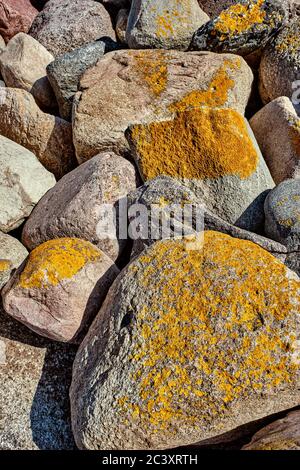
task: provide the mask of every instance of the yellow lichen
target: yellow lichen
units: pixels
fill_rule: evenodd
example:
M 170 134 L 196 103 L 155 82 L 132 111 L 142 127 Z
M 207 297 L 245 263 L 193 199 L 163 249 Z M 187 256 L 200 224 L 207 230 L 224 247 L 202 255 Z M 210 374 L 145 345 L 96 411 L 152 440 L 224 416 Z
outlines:
M 160 175 L 192 179 L 217 178 L 228 175 L 237 175 L 243 178 L 247 178 L 256 170 L 258 162 L 258 155 L 250 137 L 244 118 L 237 111 L 230 109 L 219 109 L 204 108 L 177 114 L 173 121 L 156 122 L 145 125 L 136 125 L 131 128 L 131 141 L 139 160 L 139 164 L 143 178 L 147 180 L 152 179 Z
M 251 242 L 232 238 L 220 233 L 206 231 L 203 251 L 188 251 L 184 241 L 165 241 L 157 243 L 138 260 L 139 271 L 134 273 L 143 292 L 149 292 L 146 304 L 136 303 L 135 322 L 131 340 L 133 347 L 130 359 L 135 397 L 123 394 L 116 398 L 123 417 L 139 420 L 140 425 L 171 433 L 173 424 L 178 428 L 178 420 L 185 424 L 201 427 L 229 412 L 230 405 L 237 399 L 271 393 L 278 394 L 283 387 L 297 383 L 298 367 L 292 359 L 293 346 L 296 339 L 297 325 L 296 312 L 300 303 L 300 282 L 288 280 L 286 267 L 270 254 Z
M 31 252 L 27 259 L 25 267 L 20 276 L 19 282 L 19 286 L 23 288 L 46 288 L 50 286 L 55 286 L 64 279 L 68 279 L 72 277 L 89 262 L 92 262 L 100 257 L 100 252 L 90 243 L 83 240 L 72 238 L 60 238 L 58 239 L 50 240 L 40 245 Z
M 254 0 L 247 5 L 239 3 L 225 10 L 219 15 L 218 20 L 215 24 L 214 29 L 219 33 L 225 36 L 234 36 L 240 34 L 253 28 L 254 25 L 258 25 L 263 23 L 267 14 L 263 8 L 264 4 L 264 0 Z
M 3 272 L 9 270 L 11 267 L 11 262 L 9 260 L 1 259 L 0 260 L 0 272 Z
M 212 107 L 220 107 L 224 105 L 228 99 L 228 92 L 233 89 L 235 84 L 234 80 L 229 76 L 228 72 L 236 70 L 241 67 L 241 62 L 239 58 L 235 60 L 225 60 L 222 66 L 216 72 L 206 90 L 193 90 L 178 101 L 173 103 L 169 107 L 170 112 L 181 112 L 190 109 L 198 108 L 204 105 Z
M 154 96 L 158 96 L 166 89 L 168 77 L 168 69 L 167 62 L 168 56 L 165 51 L 148 51 L 141 51 L 138 53 L 134 53 L 135 68 L 142 78 L 146 83 Z

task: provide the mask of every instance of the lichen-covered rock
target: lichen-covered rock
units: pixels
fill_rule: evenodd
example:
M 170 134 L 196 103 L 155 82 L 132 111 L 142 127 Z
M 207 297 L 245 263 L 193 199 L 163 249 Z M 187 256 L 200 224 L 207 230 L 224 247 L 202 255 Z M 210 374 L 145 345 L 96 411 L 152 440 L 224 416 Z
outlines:
M 132 125 L 126 134 L 131 147 L 132 154 L 136 161 L 143 181 L 147 181 L 160 175 L 165 175 L 180 179 L 191 188 L 206 206 L 217 215 L 229 222 L 251 231 L 259 230 L 263 222 L 263 201 L 260 196 L 264 191 L 274 187 L 274 183 L 261 154 L 251 130 L 245 118 L 236 111 L 231 109 L 216 109 L 205 107 L 177 114 L 173 120 Z
M 284 181 L 269 193 L 265 202 L 265 233 L 271 238 L 287 246 L 289 251 L 300 251 L 300 179 Z
M 104 204 L 110 204 L 115 207 L 123 197 L 136 188 L 136 176 L 134 166 L 123 158 L 111 153 L 98 155 L 71 172 L 60 180 L 53 189 L 46 194 L 40 201 L 30 220 L 24 227 L 22 237 L 23 242 L 30 250 L 47 240 L 65 236 L 81 238 L 90 241 L 107 254 L 115 261 L 126 246 L 126 239 L 121 240 L 117 231 L 118 221 L 114 227 L 114 233 L 109 236 L 102 233 L 99 225 L 100 219 L 106 215 L 100 212 Z
M 25 247 L 15 238 L 7 234 L 0 232 L 0 290 L 6 283 L 9 279 L 10 275 L 14 269 L 18 267 L 24 260 L 27 257 L 28 253 Z
M 152 245 L 156 241 L 165 238 L 174 238 L 178 236 L 195 234 L 201 230 L 212 230 L 227 234 L 233 237 L 254 242 L 262 248 L 268 251 L 283 262 L 285 262 L 287 255 L 287 248 L 283 245 L 273 240 L 249 231 L 240 228 L 227 222 L 209 210 L 203 205 L 203 201 L 199 198 L 186 186 L 176 179 L 166 176 L 160 176 L 146 182 L 137 189 L 128 195 L 128 203 L 129 221 L 134 223 L 134 231 L 138 233 L 133 239 L 132 257 L 141 253 L 145 247 Z M 170 228 L 164 235 L 159 225 L 160 220 L 165 221 L 165 227 Z M 170 216 L 173 212 L 176 216 L 177 224 L 169 224 Z M 138 217 L 143 205 L 147 211 L 147 217 Z M 132 236 L 131 224 L 129 226 L 129 235 Z M 135 218 L 135 211 L 138 211 L 137 218 Z
M 54 240 L 50 240 L 40 245 L 32 251 L 24 263 L 18 268 L 2 291 L 3 304 L 5 311 L 17 320 L 23 323 L 31 329 L 41 335 L 57 341 L 70 342 L 80 342 L 101 305 L 110 286 L 118 273 L 118 269 L 110 258 L 89 242 L 74 238 L 60 238 Z
M 43 46 L 30 36 L 24 33 L 19 33 L 10 40 L 5 50 L 0 56 L 0 71 L 5 82 L 8 87 L 24 89 L 32 94 L 40 107 L 49 110 L 53 109 L 57 106 L 55 96 L 46 75 L 46 66 L 55 59 Z
M 245 56 L 265 46 L 270 38 L 276 33 L 286 24 L 288 17 L 288 9 L 285 4 L 285 1 L 277 0 L 246 0 L 237 3 L 222 11 L 219 16 L 199 28 L 194 35 L 190 47 L 193 50 L 207 50 L 215 52 L 229 52 Z
M 38 12 L 33 6 L 30 0 L 0 0 L 0 34 L 4 39 L 6 43 L 15 35 L 20 32 L 28 32 L 34 19 L 38 13 Z
M 279 450 L 300 450 L 300 411 L 295 411 L 288 413 L 285 417 L 270 424 L 259 431 L 254 435 L 250 443 L 244 446 L 242 450 L 272 451 Z
M 37 16 L 34 21 L 30 30 L 30 34 L 52 53 L 56 57 L 66 52 L 69 52 L 76 48 L 105 36 L 115 39 L 115 34 L 110 17 L 104 6 L 98 2 L 91 0 L 49 0 L 42 11 Z
M 300 120 L 289 98 L 285 97 L 280 97 L 268 104 L 255 114 L 250 121 L 250 124 L 260 148 L 274 180 L 278 184 L 286 179 L 295 177 L 300 174 Z
M 194 31 L 209 20 L 208 15 L 201 10 L 197 0 L 169 0 L 165 2 L 161 0 L 132 0 L 132 3 L 127 25 L 126 38 L 128 44 L 130 48 L 135 49 L 161 48 L 162 49 L 179 49 L 186 50 L 190 44 Z
M 71 379 L 72 365 L 76 350 L 74 346 L 58 343 L 39 337 L 4 313 L 1 305 L 0 310 L 0 407 L 1 411 L 0 430 L 0 450 L 76 450 L 71 428 L 68 391 Z
M 80 82 L 81 91 L 76 94 L 73 118 L 73 133 L 77 159 L 81 163 L 103 150 L 113 150 L 120 154 L 129 150 L 124 134 L 128 126 L 135 123 L 166 119 L 173 116 L 179 111 L 203 105 L 234 108 L 244 113 L 250 94 L 253 77 L 251 70 L 241 58 L 231 55 L 222 55 L 210 53 L 185 53 L 178 51 L 151 50 L 137 51 L 114 51 L 107 54 L 91 69 L 86 72 Z
M 265 104 L 279 97 L 284 96 L 289 97 L 300 113 L 300 95 L 299 91 L 300 69 L 300 16 L 287 26 L 276 36 L 274 40 L 270 42 L 263 52 L 259 73 L 260 77 L 260 94 L 262 99 Z
M 47 74 L 56 96 L 59 107 L 60 114 L 63 119 L 71 120 L 73 100 L 74 96 L 78 89 L 79 80 L 85 71 L 96 64 L 97 62 L 105 53 L 117 48 L 117 43 L 112 40 L 103 38 L 105 39 L 90 43 L 65 54 L 61 55 L 47 67 Z
M 203 249 L 189 250 L 186 240 L 165 240 L 156 243 L 125 268 L 113 285 L 97 317 L 80 347 L 75 360 L 70 394 L 72 423 L 75 440 L 80 449 L 162 449 L 190 444 L 223 433 L 243 424 L 299 404 L 299 367 L 295 353 L 296 338 L 299 334 L 300 279 L 271 255 L 252 243 L 236 239 L 214 232 L 205 232 Z
M 24 90 L 11 88 L 0 88 L 0 134 L 10 139 L 26 148 L 35 154 L 39 161 L 51 172 L 58 178 L 60 178 L 76 166 L 72 135 L 72 127 L 70 123 L 58 117 L 43 112 L 37 105 L 32 95 L 28 92 Z
M 44 168 L 35 156 L 31 152 L 12 141 L 0 135 L 0 198 L 1 202 L 0 211 L 0 230 L 6 233 L 20 226 L 29 215 L 34 207 L 41 198 L 49 189 L 55 185 L 55 179 L 53 175 Z

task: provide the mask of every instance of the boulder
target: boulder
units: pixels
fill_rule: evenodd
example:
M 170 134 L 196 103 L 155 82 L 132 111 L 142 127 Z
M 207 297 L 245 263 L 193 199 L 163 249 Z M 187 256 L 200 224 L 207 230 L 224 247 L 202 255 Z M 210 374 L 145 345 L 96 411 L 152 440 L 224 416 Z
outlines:
M 250 122 L 253 131 L 275 183 L 278 184 L 287 179 L 300 175 L 300 121 L 294 108 L 292 103 L 288 97 L 279 97 L 265 106 L 253 116 Z
M 116 18 L 116 34 L 119 41 L 123 44 L 127 44 L 126 37 L 126 33 L 128 21 L 129 11 L 128 9 L 123 8 L 119 10 L 119 11 Z
M 265 427 L 256 433 L 249 444 L 243 446 L 242 450 L 257 450 L 261 451 L 290 450 L 300 450 L 300 410 L 288 413 L 285 417 L 274 422 Z
M 210 17 L 214 18 L 218 16 L 224 10 L 225 10 L 231 6 L 236 4 L 239 3 L 239 0 L 198 0 L 198 2 L 200 6 Z
M 135 49 L 175 49 L 186 50 L 190 44 L 194 31 L 209 20 L 208 15 L 201 10 L 197 0 L 169 0 L 167 3 L 160 0 L 132 0 L 131 10 L 129 14 L 126 35 L 126 39 L 130 48 Z
M 110 17 L 104 6 L 97 1 L 89 0 L 49 0 L 42 11 L 36 16 L 29 33 L 56 57 L 105 36 L 115 39 L 115 34 Z
M 237 3 L 222 11 L 218 17 L 203 25 L 196 31 L 192 39 L 190 50 L 207 50 L 220 53 L 233 53 L 245 56 L 258 50 L 265 46 L 272 36 L 276 34 L 287 22 L 288 18 L 288 10 L 285 0 L 246 0 Z
M 0 135 L 0 198 L 1 202 L 0 215 L 0 230 L 6 233 L 20 226 L 29 215 L 34 207 L 41 198 L 49 189 L 55 185 L 55 177 L 43 167 L 34 154 L 12 141 Z
M 206 206 L 212 212 L 225 220 L 247 230 L 258 231 L 262 228 L 264 219 L 263 213 L 264 191 L 274 187 L 274 183 L 258 147 L 252 132 L 245 118 L 233 109 L 218 109 L 204 107 L 179 113 L 173 120 L 132 125 L 126 133 L 132 153 L 136 161 L 143 181 L 147 181 L 161 175 L 165 175 L 179 179 L 191 189 Z
M 123 270 L 111 288 L 101 309 L 76 355 L 70 392 L 72 425 L 76 444 L 81 449 L 114 450 L 163 449 L 190 444 L 221 434 L 244 424 L 297 405 L 299 401 L 299 367 L 295 356 L 296 340 L 299 334 L 300 279 L 271 255 L 251 242 L 235 239 L 216 232 L 206 232 L 200 249 L 189 250 L 190 240 L 165 240 L 155 243 Z
M 59 107 L 60 114 L 63 119 L 71 120 L 72 114 L 73 98 L 78 89 L 79 81 L 84 72 L 89 68 L 95 65 L 100 58 L 107 52 L 117 48 L 117 43 L 109 39 L 105 39 L 93 42 L 57 57 L 56 60 L 49 64 L 47 68 L 47 74 L 56 96 Z
M 204 105 L 234 108 L 244 113 L 250 95 L 253 77 L 251 70 L 241 58 L 231 55 L 223 55 L 208 53 L 185 53 L 178 51 L 151 50 L 137 51 L 111 51 L 99 61 L 96 66 L 86 72 L 80 82 L 80 91 L 76 94 L 73 118 L 73 135 L 77 158 L 80 164 L 102 151 L 111 150 L 123 154 L 128 152 L 128 145 L 124 136 L 124 132 L 130 124 L 170 118 L 179 111 Z
M 0 134 L 10 139 L 26 148 L 35 154 L 41 163 L 58 178 L 60 178 L 76 166 L 76 161 L 74 153 L 72 134 L 72 127 L 70 123 L 58 117 L 43 112 L 37 105 L 32 95 L 25 90 L 9 88 L 0 88 Z
M 33 6 L 30 0 L 0 0 L 0 35 L 2 36 L 6 43 L 14 36 L 18 33 L 21 32 L 27 33 L 29 30 L 34 19 L 39 12 Z
M 293 21 L 278 34 L 275 39 L 268 44 L 263 53 L 259 71 L 260 79 L 259 87 L 262 100 L 265 104 L 279 97 L 284 96 L 289 97 L 300 113 L 300 17 L 296 17 Z
M 0 56 L 0 71 L 5 82 L 8 87 L 24 89 L 32 94 L 40 107 L 47 110 L 53 110 L 57 107 L 55 96 L 46 75 L 46 66 L 55 59 L 43 46 L 30 36 L 24 33 L 19 33 L 9 41 L 5 50 Z
M 41 200 L 35 211 L 23 230 L 22 241 L 30 250 L 47 240 L 64 236 L 81 238 L 90 241 L 107 254 L 115 261 L 126 246 L 126 239 L 119 239 L 118 223 L 113 225 L 113 233 L 106 234 L 101 231 L 100 224 L 101 218 L 106 216 L 101 212 L 103 207 L 108 204 L 113 210 L 128 193 L 136 188 L 136 176 L 134 166 L 123 158 L 111 153 L 99 154 L 61 179 L 52 190 L 47 193 Z
M 288 251 L 300 251 L 300 179 L 285 180 L 269 193 L 265 201 L 265 231 L 268 236 L 284 245 L 288 247 Z
M 11 274 L 24 260 L 27 257 L 28 253 L 25 247 L 15 238 L 7 234 L 0 232 L 0 291 L 9 279 Z
M 109 288 L 119 271 L 110 258 L 89 242 L 73 238 L 60 238 L 54 240 L 50 240 L 40 245 L 32 251 L 24 263 L 18 268 L 2 291 L 3 304 L 5 311 L 17 320 L 24 324 L 37 333 L 48 338 L 58 341 L 75 343 L 80 342 L 101 305 Z
M 1 411 L 0 430 L 0 450 L 75 450 L 76 448 L 71 430 L 69 397 L 68 392 L 71 379 L 72 365 L 76 350 L 74 346 L 61 344 L 39 337 L 4 313 L 1 306 L 0 311 L 0 407 Z

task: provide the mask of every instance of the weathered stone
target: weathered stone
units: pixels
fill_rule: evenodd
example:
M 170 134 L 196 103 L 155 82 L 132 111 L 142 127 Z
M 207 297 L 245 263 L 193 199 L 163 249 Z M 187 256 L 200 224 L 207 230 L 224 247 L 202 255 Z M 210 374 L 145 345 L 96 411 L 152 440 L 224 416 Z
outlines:
M 280 97 L 266 105 L 250 120 L 250 124 L 274 180 L 278 184 L 284 180 L 290 178 L 300 175 L 300 120 L 289 98 L 285 97 Z
M 127 44 L 126 37 L 126 33 L 128 21 L 129 11 L 130 10 L 122 8 L 124 9 L 120 9 L 117 15 L 116 22 L 116 33 L 117 37 L 121 43 L 126 44 Z
M 72 383 L 70 392 L 72 424 L 76 443 L 80 449 L 162 449 L 190 444 L 225 432 L 270 414 L 295 406 L 299 403 L 299 368 L 294 356 L 296 339 L 299 333 L 300 279 L 271 255 L 252 243 L 236 239 L 214 232 L 205 232 L 203 249 L 189 250 L 187 240 L 165 240 L 156 243 L 124 269 L 113 285 L 98 315 L 79 349 L 74 363 Z
M 210 17 L 214 18 L 218 16 L 224 10 L 235 4 L 239 3 L 239 0 L 198 0 L 198 2 L 200 6 Z
M 5 82 L 8 87 L 24 89 L 32 94 L 39 106 L 48 110 L 54 109 L 57 106 L 55 96 L 46 75 L 46 68 L 48 64 L 54 60 L 54 57 L 40 44 L 30 36 L 24 33 L 19 33 L 10 40 L 5 50 L 0 56 L 0 70 Z
M 57 341 L 77 343 L 81 340 L 99 309 L 111 284 L 119 271 L 110 258 L 89 242 L 74 238 L 61 238 L 50 240 L 40 245 L 32 251 L 26 261 L 18 268 L 2 291 L 3 305 L 6 312 L 31 329 L 41 335 Z
M 265 202 L 265 233 L 271 238 L 287 246 L 288 251 L 300 251 L 300 179 L 295 179 L 293 180 L 287 180 L 283 182 L 269 193 Z
M 103 39 L 83 46 L 70 52 L 64 54 L 60 56 L 47 67 L 47 74 L 56 96 L 59 107 L 60 114 L 63 119 L 71 120 L 72 114 L 73 98 L 78 89 L 79 80 L 85 71 L 96 64 L 97 62 L 105 53 L 117 48 L 117 43 L 109 39 Z
M 260 430 L 254 435 L 250 443 L 244 446 L 242 450 L 258 450 L 263 451 L 286 450 L 300 450 L 300 411 L 295 411 L 287 414 L 285 418 L 280 419 Z
M 115 39 L 115 33 L 111 23 L 110 17 L 104 6 L 95 1 L 89 0 L 49 0 L 42 11 L 37 16 L 34 21 L 30 30 L 30 34 L 52 53 L 56 57 L 105 36 Z
M 132 154 L 136 161 L 143 181 L 147 181 L 161 175 L 165 175 L 179 179 L 195 192 L 208 209 L 225 220 L 247 230 L 259 231 L 263 225 L 263 206 L 264 200 L 261 195 L 265 191 L 274 187 L 274 183 L 258 147 L 252 132 L 245 118 L 232 109 L 216 109 L 204 107 L 178 114 L 173 120 L 146 124 L 139 124 L 131 126 L 126 134 L 131 148 Z
M 4 50 L 6 46 L 5 42 L 1 35 L 0 36 L 0 54 L 3 50 L 4 52 Z
M 283 0 L 245 0 L 231 6 L 227 9 L 222 11 L 219 16 L 199 28 L 194 35 L 191 44 L 190 50 L 207 50 L 215 52 L 229 53 L 233 53 L 245 56 L 265 46 L 271 37 L 279 31 L 286 23 L 288 19 L 288 9 Z
M 201 10 L 197 0 L 168 0 L 168 2 L 164 2 L 160 0 L 132 0 L 131 10 L 129 14 L 126 35 L 126 39 L 130 48 L 135 49 L 161 48 L 162 49 L 179 49 L 186 50 L 190 44 L 194 31 L 209 20 L 208 15 Z
M 244 113 L 250 94 L 253 77 L 251 70 L 240 57 L 207 53 L 185 53 L 178 51 L 149 50 L 135 51 L 112 51 L 105 55 L 96 66 L 86 72 L 80 82 L 81 92 L 76 93 L 73 123 L 73 133 L 77 159 L 81 163 L 103 150 L 113 150 L 120 154 L 128 151 L 128 145 L 124 136 L 124 132 L 130 124 L 170 118 L 179 111 L 204 105 L 234 108 Z
M 32 23 L 38 12 L 31 4 L 30 0 L 0 0 L 0 35 L 2 36 L 6 43 L 14 36 L 19 32 L 23 32 L 27 33 L 30 28 Z
M 170 211 L 174 209 L 179 211 L 176 220 L 180 221 L 179 225 L 170 224 L 170 232 L 166 234 L 172 239 L 181 234 L 179 230 L 184 222 L 184 235 L 195 234 L 201 230 L 211 230 L 224 233 L 233 237 L 254 242 L 262 248 L 273 254 L 273 255 L 284 263 L 287 257 L 287 248 L 283 245 L 273 240 L 249 231 L 244 230 L 225 221 L 210 211 L 203 205 L 203 201 L 195 196 L 195 194 L 186 186 L 176 179 L 165 176 L 160 176 L 147 182 L 128 195 L 129 217 L 130 221 L 129 230 L 131 227 L 131 222 L 135 220 L 134 230 L 139 229 L 140 235 L 134 238 L 132 253 L 132 257 L 136 256 L 142 252 L 146 247 L 151 245 L 156 241 L 165 238 L 161 230 L 154 229 L 159 226 L 156 222 L 161 214 L 161 220 L 165 220 L 165 226 L 168 227 L 167 221 L 170 215 Z M 134 217 L 134 209 L 141 211 L 141 204 L 147 211 L 148 218 L 140 218 L 138 213 L 136 220 Z M 157 220 L 153 221 L 153 214 Z M 159 211 L 159 216 L 155 210 L 155 209 Z M 192 206 L 192 214 L 190 211 Z M 132 232 L 130 229 L 130 236 Z
M 53 175 L 46 170 L 31 152 L 12 141 L 0 135 L 0 198 L 1 202 L 0 213 L 0 230 L 6 233 L 20 226 L 29 215 L 34 207 L 41 198 L 55 183 L 55 179 Z
M 71 428 L 68 391 L 71 378 L 72 364 L 76 349 L 72 346 L 58 343 L 39 337 L 4 313 L 1 306 L 0 313 L 0 407 L 1 411 L 0 430 L 0 450 L 76 450 Z
M 109 236 L 102 233 L 100 226 L 101 216 L 106 215 L 101 212 L 104 205 L 109 204 L 115 207 L 128 193 L 136 188 L 136 176 L 134 166 L 123 158 L 112 153 L 100 154 L 71 172 L 60 180 L 53 189 L 42 198 L 32 216 L 24 228 L 22 237 L 24 245 L 31 249 L 50 239 L 64 236 L 81 238 L 90 241 L 107 254 L 115 261 L 126 245 L 126 240 L 120 240 L 117 232 L 118 222 L 114 228 L 114 233 Z
M 74 154 L 72 135 L 72 127 L 70 123 L 60 118 L 42 112 L 36 103 L 32 95 L 24 90 L 9 88 L 0 88 L 0 133 L 10 139 L 26 148 L 34 153 L 43 165 L 58 178 L 63 176 L 76 166 L 76 160 Z
M 5 285 L 9 278 L 13 270 L 19 266 L 24 260 L 27 256 L 28 253 L 25 247 L 15 238 L 7 234 L 0 232 L 0 290 Z
M 300 110 L 300 94 L 299 90 L 300 76 L 300 19 L 298 16 L 297 19 L 279 33 L 274 40 L 270 42 L 263 52 L 260 68 L 260 94 L 262 99 L 265 104 L 279 97 L 284 96 L 289 97 L 295 106 L 299 114 Z

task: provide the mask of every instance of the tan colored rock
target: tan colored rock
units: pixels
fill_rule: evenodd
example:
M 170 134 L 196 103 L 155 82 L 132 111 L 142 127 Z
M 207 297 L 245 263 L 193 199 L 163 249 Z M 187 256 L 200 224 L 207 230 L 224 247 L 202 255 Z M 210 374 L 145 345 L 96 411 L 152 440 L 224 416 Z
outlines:
M 287 450 L 300 450 L 300 411 L 289 412 L 285 417 L 270 424 L 256 433 L 249 444 L 245 445 L 241 450 L 255 450 L 264 451 Z
M 72 127 L 70 123 L 58 117 L 44 113 L 40 110 L 31 94 L 25 90 L 9 88 L 0 88 L 0 134 L 10 139 L 26 148 L 35 154 L 41 163 L 58 178 L 62 177 L 76 166 L 72 137 Z
M 57 341 L 70 342 L 80 342 L 101 305 L 109 288 L 119 271 L 110 258 L 89 242 L 74 238 L 60 238 L 43 243 L 33 250 L 27 259 L 17 270 L 2 291 L 3 305 L 6 312 L 31 329 L 41 335 Z
M 237 239 L 215 232 L 205 232 L 204 244 L 191 251 L 189 241 L 183 239 L 159 241 L 146 250 L 122 271 L 112 286 L 100 311 L 79 349 L 74 363 L 72 383 L 70 391 L 72 424 L 75 439 L 79 448 L 101 450 L 165 449 L 190 444 L 222 434 L 244 424 L 297 405 L 300 397 L 299 384 L 299 357 L 296 340 L 299 336 L 300 279 L 279 261 L 252 242 Z
M 291 101 L 288 97 L 283 96 L 272 101 L 255 114 L 250 121 L 251 126 L 260 148 L 274 180 L 278 184 L 287 179 L 300 175 L 300 120 Z
M 31 93 L 40 107 L 47 109 L 53 109 L 57 106 L 55 96 L 47 77 L 46 70 L 47 65 L 53 61 L 54 57 L 43 46 L 30 36 L 24 33 L 19 33 L 10 40 L 5 50 L 0 57 L 0 71 L 5 82 L 8 87 L 23 89 Z
M 73 121 L 73 135 L 77 159 L 81 163 L 103 150 L 113 150 L 117 153 L 123 153 L 129 150 L 124 134 L 128 126 L 132 124 L 170 118 L 179 111 L 204 105 L 234 108 L 243 114 L 250 94 L 253 77 L 251 70 L 242 58 L 230 54 L 224 55 L 203 52 L 187 53 L 176 51 L 150 50 L 139 51 L 114 51 L 105 55 L 96 66 L 87 71 L 80 82 L 81 91 L 76 94 Z
M 51 238 L 56 238 L 64 236 L 81 238 L 91 242 L 115 260 L 119 257 L 126 245 L 126 240 L 120 238 L 117 228 L 118 224 L 118 215 L 113 227 L 113 233 L 109 236 L 101 231 L 99 223 L 104 214 L 100 213 L 103 205 L 108 204 L 115 208 L 120 200 L 125 197 L 128 193 L 136 188 L 136 172 L 133 164 L 121 157 L 111 152 L 100 154 L 94 157 L 63 177 L 52 190 L 47 193 L 40 201 L 36 210 L 28 222 L 24 227 L 22 237 L 24 243 L 30 250 Z
M 17 268 L 24 260 L 27 257 L 28 253 L 25 247 L 15 238 L 7 234 L 0 232 L 0 290 L 5 284 L 8 280 L 13 270 Z
M 38 336 L 5 313 L 0 304 L 0 407 L 1 411 L 0 430 L 0 450 L 76 450 L 71 428 L 68 391 L 71 379 L 73 361 L 76 350 L 75 346 L 54 342 Z
M 5 49 L 6 45 L 4 40 L 0 34 L 0 53 Z

